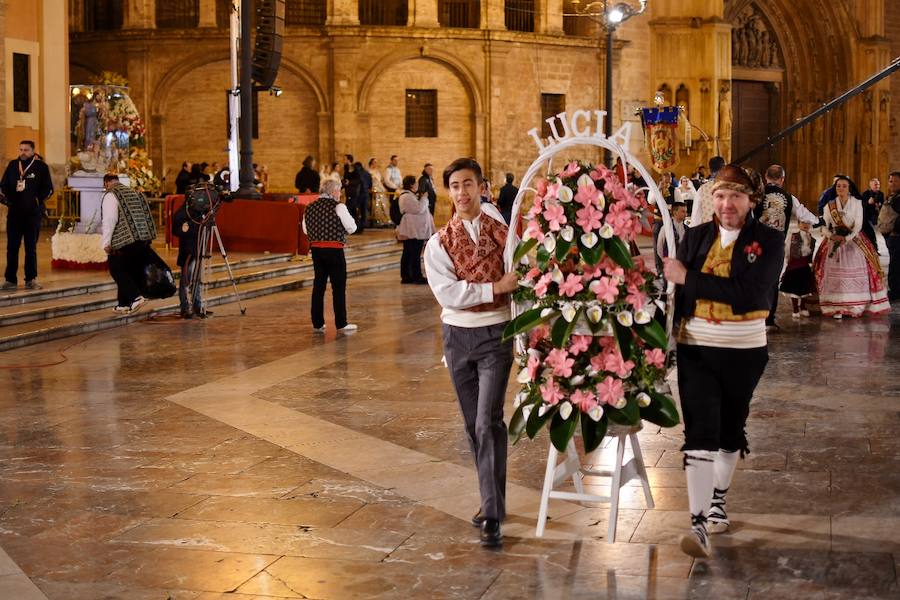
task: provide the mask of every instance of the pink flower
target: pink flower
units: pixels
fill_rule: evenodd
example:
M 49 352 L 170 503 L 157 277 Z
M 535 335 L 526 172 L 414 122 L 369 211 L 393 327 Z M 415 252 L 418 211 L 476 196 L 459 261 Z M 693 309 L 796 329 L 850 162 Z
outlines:
M 604 256 L 598 264 L 606 272 L 609 277 L 616 279 L 620 281 L 624 279 L 624 269 L 607 256 Z
M 542 271 L 536 267 L 532 267 L 523 277 L 523 279 L 528 280 L 532 280 L 542 273 Z
M 629 287 L 629 292 L 633 286 L 635 288 L 640 288 L 640 286 L 644 285 L 645 281 L 643 272 L 638 268 L 629 271 L 626 276 L 625 280 Z
M 542 363 L 540 359 L 536 356 L 533 355 L 529 357 L 526 367 L 529 378 L 532 382 L 536 380 Z
M 566 225 L 567 220 L 563 206 L 558 205 L 551 205 L 544 208 L 543 217 L 547 220 L 550 231 L 559 231 L 562 225 Z
M 590 346 L 592 340 L 592 336 L 582 335 L 573 335 L 571 338 L 571 342 L 569 348 L 570 355 L 576 356 L 582 352 L 587 351 Z
M 633 306 L 635 310 L 640 310 L 645 305 L 649 298 L 644 294 L 635 286 L 628 286 L 628 294 L 626 297 L 626 301 Z
M 543 340 L 549 335 L 549 327 L 545 325 L 541 325 L 531 330 L 529 334 L 529 347 L 534 348 Z
M 602 213 L 591 205 L 588 205 L 576 211 L 576 222 L 586 233 L 600 228 L 602 221 Z
M 552 368 L 554 376 L 568 377 L 572 377 L 572 368 L 574 364 L 574 359 L 569 358 L 568 352 L 564 349 L 555 348 L 551 350 L 546 359 L 546 364 Z
M 537 297 L 540 298 L 544 297 L 547 293 L 549 285 L 551 282 L 551 273 L 547 273 L 542 276 L 534 286 L 534 290 Z
M 588 281 L 602 274 L 602 269 L 600 265 L 590 265 L 585 263 L 582 268 L 585 281 Z
M 594 393 L 589 390 L 581 390 L 579 389 L 570 395 L 570 401 L 574 404 L 579 407 L 582 412 L 588 412 L 597 405 L 597 399 Z
M 536 187 L 537 195 L 542 198 L 546 196 L 548 185 L 547 179 L 542 178 L 537 179 Z
M 608 277 L 601 277 L 597 282 L 595 289 L 595 293 L 598 299 L 603 302 L 610 303 L 614 302 L 618 295 L 618 285 Z
M 564 170 L 560 174 L 561 177 L 573 177 L 579 174 L 580 170 L 580 167 L 577 162 L 573 161 L 568 164 Z
M 621 380 L 613 377 L 609 377 L 597 384 L 596 388 L 600 401 L 608 405 L 614 405 L 624 397 L 624 388 Z
M 631 372 L 635 365 L 633 361 L 625 361 L 620 353 L 617 351 L 606 355 L 604 363 L 604 370 L 614 373 L 622 378 L 626 378 L 630 376 Z
M 597 203 L 600 193 L 594 185 L 588 186 L 578 186 L 578 190 L 574 197 L 575 200 L 584 206 L 591 206 Z
M 572 297 L 577 293 L 583 290 L 584 287 L 580 276 L 574 273 L 570 273 L 566 278 L 563 283 L 559 285 L 560 294 L 565 296 Z
M 605 356 L 604 354 L 599 354 L 592 357 L 590 361 L 591 369 L 597 372 L 604 370 Z
M 554 380 L 551 377 L 546 383 L 540 386 L 541 395 L 544 401 L 551 405 L 556 405 L 565 397 L 561 390 Z
M 665 353 L 661 350 L 657 348 L 650 350 L 645 350 L 644 353 L 645 359 L 648 364 L 657 368 L 664 368 L 665 364 Z
M 539 242 L 543 240 L 545 236 L 540 223 L 537 219 L 533 218 L 527 222 L 528 224 L 523 235 L 530 239 L 537 239 Z

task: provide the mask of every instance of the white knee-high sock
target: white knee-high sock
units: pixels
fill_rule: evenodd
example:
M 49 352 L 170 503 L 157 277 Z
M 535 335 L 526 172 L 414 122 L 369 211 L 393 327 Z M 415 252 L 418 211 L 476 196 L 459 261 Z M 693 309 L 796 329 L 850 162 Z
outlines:
M 727 491 L 731 484 L 732 480 L 740 454 L 738 451 L 728 451 L 720 449 L 715 457 L 715 468 L 714 487 L 718 490 L 723 493 Z
M 689 500 L 689 506 L 693 525 L 704 524 L 709 513 L 714 486 L 715 458 L 718 452 L 699 450 L 684 451 L 684 466 L 686 475 Z

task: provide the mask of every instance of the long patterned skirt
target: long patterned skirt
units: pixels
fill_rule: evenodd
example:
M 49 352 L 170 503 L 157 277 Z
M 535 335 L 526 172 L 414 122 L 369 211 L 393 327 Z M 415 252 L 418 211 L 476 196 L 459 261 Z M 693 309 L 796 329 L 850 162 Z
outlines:
M 866 314 L 882 314 L 890 311 L 883 272 L 878 262 L 877 253 L 869 240 L 862 235 L 857 235 L 852 241 L 841 243 L 833 256 L 829 257 L 834 243 L 828 239 L 821 243 L 814 261 L 814 272 L 819 293 L 820 305 L 823 315 L 830 316 L 839 313 L 846 316 L 857 317 Z

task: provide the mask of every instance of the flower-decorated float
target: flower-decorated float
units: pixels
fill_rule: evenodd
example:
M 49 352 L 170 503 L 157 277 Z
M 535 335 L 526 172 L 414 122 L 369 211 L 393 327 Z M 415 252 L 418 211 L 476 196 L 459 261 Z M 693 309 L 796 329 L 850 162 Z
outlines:
M 70 161 L 68 185 L 79 194 L 78 215 L 63 214 L 51 241 L 52 267 L 70 269 L 105 269 L 107 258 L 101 246 L 101 227 L 100 204 L 103 193 L 103 176 L 108 173 L 116 173 L 121 181 L 143 192 L 153 194 L 158 193 L 162 185 L 152 172 L 152 162 L 144 148 L 145 126 L 135 105 L 128 94 L 127 80 L 115 73 L 104 72 L 96 84 L 70 85 L 71 135 L 72 157 Z
M 551 442 L 537 531 L 542 536 L 549 498 L 612 503 L 609 541 L 614 541 L 618 488 L 633 475 L 642 479 L 648 504 L 653 505 L 636 434 L 643 420 L 662 427 L 674 427 L 680 420 L 666 380 L 672 315 L 667 300 L 672 290 L 661 294 L 656 285 L 657 275 L 639 258 L 628 250 L 647 223 L 650 203 L 656 204 L 670 249 L 675 243 L 666 205 L 647 170 L 627 151 L 630 122 L 610 139 L 584 126 L 591 113 L 576 111 L 571 119 L 564 113 L 557 116 L 562 122 L 564 135 L 556 134 L 546 144 L 531 130 L 541 154 L 524 176 L 512 213 L 518 219 L 525 196 L 531 195 L 531 206 L 524 213 L 524 232 L 512 259 L 520 276 L 519 287 L 513 296 L 513 316 L 504 335 L 515 338 L 521 387 L 514 400 L 515 411 L 508 426 L 515 443 L 525 435 L 533 439 L 541 429 L 548 428 Z M 606 167 L 568 158 L 559 169 L 551 166 L 555 156 L 571 157 L 578 145 L 604 148 L 619 156 L 627 169 L 632 164 L 651 185 L 648 190 L 633 190 Z M 606 473 L 583 467 L 572 438 L 578 433 L 582 436 L 586 455 L 597 449 L 606 436 L 618 440 L 616 469 Z M 613 479 L 610 498 L 585 494 L 580 477 L 592 474 L 609 474 Z M 577 492 L 559 492 L 552 488 L 572 476 Z M 633 462 L 622 465 L 626 438 L 632 445 Z M 568 456 L 561 465 L 556 465 L 559 452 Z

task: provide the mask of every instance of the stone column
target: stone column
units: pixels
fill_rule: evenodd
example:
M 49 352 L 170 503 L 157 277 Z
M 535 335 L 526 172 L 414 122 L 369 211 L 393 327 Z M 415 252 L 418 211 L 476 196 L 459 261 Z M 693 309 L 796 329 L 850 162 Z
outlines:
M 439 27 L 438 10 L 438 0 L 410 0 L 408 23 L 412 27 Z
M 563 31 L 563 0 L 542 0 L 540 3 L 537 31 L 541 33 L 554 34 L 561 34 Z
M 216 4 L 216 0 L 199 0 L 199 27 L 209 27 L 213 28 L 217 27 Z
M 123 29 L 151 29 L 155 28 L 155 22 L 156 0 L 128 0 L 125 6 L 125 12 L 123 21 Z
M 505 21 L 505 0 L 481 0 L 481 29 L 506 30 Z
M 327 7 L 327 16 L 326 25 L 359 25 L 359 13 L 358 0 L 328 0 Z
M 41 38 L 45 40 L 39 56 L 33 57 L 39 61 L 40 88 L 34 91 L 40 103 L 41 126 L 43 142 L 42 153 L 51 170 L 54 186 L 61 186 L 65 177 L 65 170 L 69 153 L 69 131 L 68 108 L 69 99 L 68 62 L 68 9 L 63 3 L 47 3 L 41 13 Z

